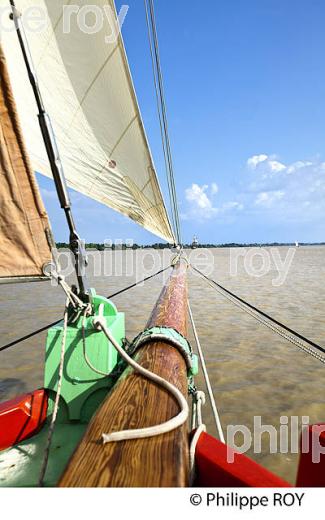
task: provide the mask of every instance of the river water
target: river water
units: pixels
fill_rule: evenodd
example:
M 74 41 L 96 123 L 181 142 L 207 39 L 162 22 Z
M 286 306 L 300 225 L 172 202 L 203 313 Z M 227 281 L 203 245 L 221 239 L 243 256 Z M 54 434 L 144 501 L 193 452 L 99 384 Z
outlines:
M 297 469 L 298 457 L 290 448 L 294 448 L 295 428 L 288 428 L 293 440 L 286 453 L 280 453 L 280 416 L 282 425 L 281 446 L 285 452 L 286 426 L 284 417 L 301 425 L 302 417 L 311 422 L 325 422 L 325 392 L 324 365 L 260 324 L 211 288 L 198 276 L 189 271 L 189 293 L 198 332 L 206 358 L 209 373 L 224 430 L 230 425 L 241 427 L 246 435 L 236 434 L 234 441 L 239 445 L 245 440 L 248 449 L 247 454 L 275 473 L 294 483 Z M 325 293 L 323 283 L 325 276 L 325 247 L 310 246 L 297 248 L 229 249 L 217 249 L 188 251 L 192 263 L 234 292 L 312 340 L 325 346 Z M 45 282 L 0 286 L 1 332 L 0 346 L 14 339 L 61 317 L 65 298 L 61 290 Z M 89 280 L 99 294 L 108 295 L 156 271 L 170 262 L 170 251 L 139 250 L 123 251 L 90 252 Z M 42 386 L 45 332 L 0 354 L 0 401 Z M 143 329 L 167 275 L 165 273 L 113 299 L 117 307 L 126 313 L 127 338 L 131 339 Z M 261 436 L 261 450 L 258 445 L 259 434 L 252 431 L 259 421 L 264 425 L 274 426 L 277 435 L 271 432 L 272 446 L 268 432 Z M 217 435 L 208 403 L 204 409 L 204 419 L 211 434 Z M 63 252 L 62 265 L 65 270 L 68 253 Z M 197 386 L 205 388 L 201 374 L 197 379 Z M 248 432 L 252 434 L 252 444 L 250 448 Z

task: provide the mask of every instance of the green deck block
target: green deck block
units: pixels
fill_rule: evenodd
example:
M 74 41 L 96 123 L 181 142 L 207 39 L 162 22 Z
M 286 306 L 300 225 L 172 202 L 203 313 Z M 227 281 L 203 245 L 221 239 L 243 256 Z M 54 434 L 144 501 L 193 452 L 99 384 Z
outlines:
M 73 420 L 88 421 L 93 413 L 99 405 L 112 385 L 110 378 L 97 373 L 89 367 L 85 359 L 82 335 L 82 316 L 75 323 L 68 326 L 67 333 L 60 406 L 60 421 Z M 114 368 L 118 360 L 117 351 L 107 339 L 103 332 L 95 330 L 92 324 L 94 316 L 89 316 L 85 322 L 86 353 L 91 365 L 100 371 L 109 374 Z M 48 415 L 52 414 L 55 395 L 57 387 L 61 348 L 63 321 L 49 330 L 47 337 L 45 366 L 44 387 L 49 390 L 49 398 Z M 110 330 L 121 346 L 125 335 L 125 324 L 124 313 L 119 313 L 113 303 L 92 291 L 92 303 L 95 313 L 98 314 L 100 304 L 103 304 L 103 315 Z

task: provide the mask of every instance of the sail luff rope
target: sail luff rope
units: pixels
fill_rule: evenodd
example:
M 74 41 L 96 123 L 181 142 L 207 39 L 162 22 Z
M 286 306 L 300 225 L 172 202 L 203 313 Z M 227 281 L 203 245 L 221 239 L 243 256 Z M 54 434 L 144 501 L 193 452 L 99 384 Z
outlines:
M 144 0 L 148 30 L 148 35 L 153 71 L 155 87 L 162 138 L 168 185 L 176 237 L 177 239 L 177 245 L 181 245 L 182 241 L 178 205 L 176 190 L 175 179 L 172 155 L 169 134 L 167 114 L 166 103 L 164 89 L 163 77 L 161 65 L 155 15 L 153 0 Z
M 174 234 L 175 234 L 176 227 L 174 207 L 172 205 L 172 187 L 170 181 L 170 176 L 168 173 L 168 157 L 167 153 L 165 140 L 164 135 L 164 127 L 161 113 L 158 83 L 157 74 L 155 66 L 155 61 L 154 56 L 153 45 L 150 27 L 149 15 L 148 8 L 146 0 L 144 0 L 145 8 L 146 20 L 148 32 L 148 37 L 152 68 L 156 99 L 157 108 L 160 130 L 164 158 L 167 177 L 168 189 L 170 197 L 171 209 L 171 217 L 173 226 Z
M 319 354 L 312 349 L 304 345 L 297 339 L 293 336 L 295 336 L 320 351 L 325 352 L 324 348 L 283 324 L 266 313 L 254 306 L 244 300 L 205 275 L 191 264 L 192 269 L 198 273 L 202 278 L 206 280 L 209 285 L 220 294 L 262 324 L 280 336 L 321 362 L 325 364 L 325 357 Z M 286 331 L 293 335 L 291 336 L 283 331 Z
M 164 89 L 164 85 L 161 65 L 157 31 L 154 7 L 154 3 L 153 0 L 149 0 L 150 19 L 151 23 L 154 47 L 154 51 L 158 81 L 161 104 L 161 108 L 163 120 L 166 146 L 169 167 L 171 190 L 172 188 L 172 197 L 175 215 L 176 229 L 178 244 L 181 244 L 181 236 L 178 212 L 178 207 L 175 183 L 173 162 L 169 134 L 167 113 Z
M 208 393 L 213 414 L 217 431 L 221 442 L 225 443 L 225 439 L 220 419 L 219 411 L 218 410 L 213 392 L 209 376 L 207 369 L 204 355 L 197 331 L 191 307 L 189 300 L 188 301 L 188 310 L 193 332 L 201 364 L 206 386 Z
M 170 168 L 171 185 L 172 187 L 174 209 L 175 213 L 176 227 L 177 237 L 179 246 L 182 242 L 181 229 L 178 208 L 177 191 L 176 193 L 175 178 L 174 169 L 170 141 L 168 124 L 166 104 L 165 98 L 164 87 L 161 64 L 160 63 L 160 57 L 156 25 L 153 0 L 149 0 L 150 2 L 150 7 L 151 15 L 153 22 L 153 31 L 155 47 L 155 56 L 157 56 L 158 72 L 158 76 L 160 87 L 162 94 L 162 105 L 164 120 L 164 125 L 166 129 L 166 139 Z

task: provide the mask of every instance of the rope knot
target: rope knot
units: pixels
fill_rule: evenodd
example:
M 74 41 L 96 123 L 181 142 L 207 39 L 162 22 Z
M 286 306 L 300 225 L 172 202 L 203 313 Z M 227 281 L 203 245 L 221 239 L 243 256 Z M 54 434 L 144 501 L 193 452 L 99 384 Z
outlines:
M 195 392 L 195 398 L 197 402 L 201 402 L 202 405 L 205 405 L 206 401 L 206 397 L 204 392 L 200 390 L 199 390 Z

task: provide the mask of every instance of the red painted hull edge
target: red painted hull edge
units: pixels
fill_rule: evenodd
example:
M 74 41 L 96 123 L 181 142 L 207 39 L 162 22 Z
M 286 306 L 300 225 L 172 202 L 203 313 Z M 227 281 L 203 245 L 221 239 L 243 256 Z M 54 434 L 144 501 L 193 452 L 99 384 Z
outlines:
M 33 392 L 19 396 L 9 401 L 0 404 L 0 451 L 7 449 L 24 440 L 32 436 L 40 430 L 46 420 L 47 410 L 47 395 L 45 389 L 40 389 Z
M 300 458 L 296 485 L 299 487 L 325 487 L 325 423 L 319 423 L 310 426 L 303 431 L 305 432 L 301 435 Z
M 235 451 L 223 443 L 208 434 L 204 432 L 200 436 L 196 449 L 196 479 L 193 486 L 204 487 L 273 487 L 277 488 L 284 487 L 292 487 L 289 483 L 275 475 L 246 456 Z M 226 455 L 233 454 L 234 462 L 229 462 Z

